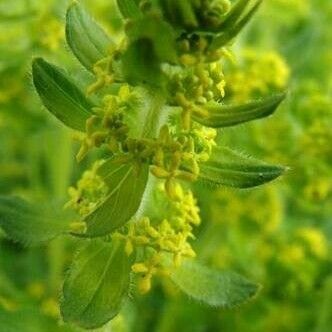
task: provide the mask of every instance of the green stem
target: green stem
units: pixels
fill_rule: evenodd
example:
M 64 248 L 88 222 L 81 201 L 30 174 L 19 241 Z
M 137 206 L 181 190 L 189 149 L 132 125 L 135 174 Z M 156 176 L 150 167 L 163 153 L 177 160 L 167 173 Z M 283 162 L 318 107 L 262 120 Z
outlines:
M 147 104 L 145 119 L 142 124 L 141 130 L 140 130 L 142 138 L 156 138 L 159 132 L 159 129 L 166 123 L 168 119 L 168 115 L 166 111 L 165 106 L 166 99 L 161 90 L 153 89 L 144 89 L 144 94 L 146 98 Z
M 141 132 L 143 138 L 156 138 L 158 134 L 160 129 L 163 125 L 167 123 L 168 116 L 165 104 L 166 99 L 161 91 L 155 90 L 146 90 L 145 92 L 147 96 L 149 106 L 147 111 L 145 120 L 143 123 Z M 139 208 L 135 215 L 134 219 L 137 220 L 143 217 L 147 209 L 157 181 L 155 177 L 150 173 L 148 179 L 145 191 L 143 195 L 141 203 Z

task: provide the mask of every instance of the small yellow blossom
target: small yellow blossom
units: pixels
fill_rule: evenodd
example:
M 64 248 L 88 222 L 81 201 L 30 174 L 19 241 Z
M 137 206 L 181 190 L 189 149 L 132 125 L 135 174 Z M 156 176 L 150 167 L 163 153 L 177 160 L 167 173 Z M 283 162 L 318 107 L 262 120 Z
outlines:
M 108 188 L 101 177 L 97 174 L 98 168 L 102 165 L 103 161 L 97 161 L 91 169 L 84 172 L 82 178 L 78 182 L 76 187 L 70 187 L 68 191 L 70 198 L 69 202 L 64 207 L 71 207 L 77 211 L 81 216 L 85 216 L 92 212 L 101 201 L 105 198 L 108 191 Z M 77 226 L 77 222 L 72 224 L 73 227 Z
M 31 282 L 27 287 L 27 291 L 29 295 L 37 299 L 41 299 L 42 297 L 45 293 L 45 286 L 43 283 L 39 282 Z
M 42 312 L 46 315 L 53 318 L 57 318 L 60 317 L 60 310 L 58 301 L 54 298 L 47 298 L 42 302 L 41 307 Z
M 311 253 L 317 257 L 317 258 L 325 259 L 328 253 L 328 249 L 327 240 L 323 233 L 318 229 L 311 227 L 307 227 L 305 228 L 300 228 L 297 232 L 298 237 L 304 240 L 308 246 Z

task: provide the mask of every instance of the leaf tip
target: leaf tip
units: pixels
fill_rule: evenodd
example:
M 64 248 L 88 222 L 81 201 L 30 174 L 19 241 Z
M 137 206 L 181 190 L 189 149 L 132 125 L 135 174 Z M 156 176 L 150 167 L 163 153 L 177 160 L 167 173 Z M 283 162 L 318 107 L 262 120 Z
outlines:
M 34 57 L 32 60 L 32 67 L 33 73 L 38 67 L 38 66 L 42 65 L 45 61 L 42 57 Z

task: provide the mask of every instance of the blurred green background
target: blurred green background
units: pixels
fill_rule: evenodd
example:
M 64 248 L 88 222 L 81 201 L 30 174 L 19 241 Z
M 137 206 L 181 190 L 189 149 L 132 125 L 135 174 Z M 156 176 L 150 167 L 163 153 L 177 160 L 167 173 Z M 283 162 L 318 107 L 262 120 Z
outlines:
M 200 259 L 215 267 L 235 270 L 261 283 L 264 287 L 256 299 L 240 308 L 225 310 L 210 308 L 197 304 L 174 290 L 167 280 L 162 280 L 149 295 L 131 300 L 119 316 L 100 331 L 134 332 L 261 332 L 265 331 L 286 332 L 332 332 L 332 276 L 331 253 L 332 215 L 332 2 L 328 0 L 269 0 L 264 2 L 260 12 L 234 46 L 235 60 L 225 63 L 227 98 L 237 101 L 258 97 L 289 87 L 288 99 L 273 117 L 234 129 L 223 130 L 219 142 L 272 162 L 288 165 L 291 169 L 283 179 L 257 189 L 244 191 L 195 187 L 203 219 L 195 246 Z M 67 187 L 77 179 L 89 160 L 78 166 L 73 159 L 77 147 L 70 134 L 42 109 L 31 83 L 30 64 L 33 57 L 39 55 L 70 69 L 72 76 L 78 75 L 79 68 L 65 45 L 64 34 L 64 17 L 68 0 L 0 0 L 0 195 L 18 195 L 39 201 L 61 201 L 66 199 Z M 0 331 L 11 332 L 80 331 L 59 321 L 58 296 L 64 274 L 77 244 L 71 239 L 58 239 L 45 246 L 32 248 L 19 245 L 7 239 L 0 229 Z M 122 22 L 112 0 L 84 0 L 85 4 L 111 34 L 120 37 Z

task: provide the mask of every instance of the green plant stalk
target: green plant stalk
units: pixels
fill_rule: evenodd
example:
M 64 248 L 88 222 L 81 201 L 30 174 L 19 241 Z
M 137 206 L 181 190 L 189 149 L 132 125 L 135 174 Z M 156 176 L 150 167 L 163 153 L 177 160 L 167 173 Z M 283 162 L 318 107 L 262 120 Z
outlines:
M 150 103 L 151 108 L 146 116 L 146 120 L 142 123 L 141 128 L 141 138 L 155 138 L 158 134 L 161 127 L 167 123 L 168 119 L 167 109 L 165 107 L 165 103 L 166 99 L 163 95 L 162 91 L 148 90 L 146 94 L 150 95 L 151 105 Z M 141 204 L 138 209 L 134 217 L 135 220 L 139 220 L 144 216 L 147 209 L 157 182 L 156 178 L 150 173 L 148 177 L 148 180 L 145 191 L 143 195 Z

